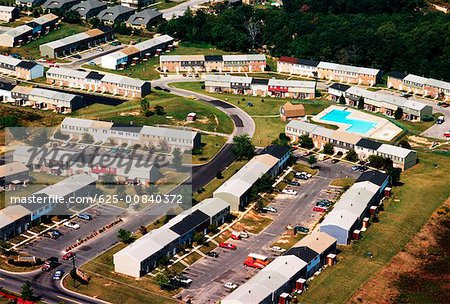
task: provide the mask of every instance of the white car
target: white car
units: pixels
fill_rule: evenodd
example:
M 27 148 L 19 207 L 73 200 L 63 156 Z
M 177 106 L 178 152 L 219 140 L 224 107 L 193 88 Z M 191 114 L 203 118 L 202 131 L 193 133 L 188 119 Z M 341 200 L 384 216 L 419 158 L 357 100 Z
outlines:
M 65 222 L 64 225 L 65 226 L 69 228 L 75 229 L 75 230 L 80 228 L 80 225 L 76 223 L 68 221 L 69 222 Z
M 278 246 L 274 246 L 270 248 L 272 251 L 279 253 L 283 253 L 287 250 L 285 249 L 284 249 Z
M 243 238 L 249 238 L 249 236 L 248 232 L 244 231 L 241 231 L 240 233 L 240 237 Z
M 231 282 L 228 282 L 224 284 L 224 287 L 230 290 L 233 290 L 237 288 L 238 286 L 238 285 Z
M 299 174 L 305 175 L 309 178 L 313 177 L 312 176 L 312 175 L 306 172 L 302 172 Z
M 282 192 L 283 194 L 294 195 L 294 196 L 297 195 L 298 192 L 294 190 L 290 189 L 286 189 L 282 190 Z

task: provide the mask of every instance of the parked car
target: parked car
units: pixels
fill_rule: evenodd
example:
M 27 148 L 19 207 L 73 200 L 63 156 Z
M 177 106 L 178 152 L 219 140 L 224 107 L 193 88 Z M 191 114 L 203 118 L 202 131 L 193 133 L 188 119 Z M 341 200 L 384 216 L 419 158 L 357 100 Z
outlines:
M 245 231 L 241 231 L 240 234 L 241 238 L 249 238 L 249 233 Z
M 89 214 L 83 213 L 81 214 L 80 215 L 79 213 L 78 218 L 86 220 L 92 220 L 92 216 Z
M 76 54 L 72 56 L 73 58 L 77 59 L 81 59 L 82 58 L 81 55 Z
M 220 255 L 216 252 L 207 252 L 206 255 L 214 258 L 218 258 L 219 256 Z
M 65 226 L 69 228 L 75 229 L 75 230 L 80 228 L 80 225 L 74 222 L 67 221 L 69 222 L 65 222 L 64 225 Z
M 282 192 L 283 194 L 294 195 L 294 196 L 297 195 L 298 192 L 294 190 L 290 189 L 286 189 L 282 190 Z
M 300 172 L 301 175 L 304 175 L 308 177 L 309 178 L 313 177 L 312 176 L 312 175 L 306 172 Z
M 332 204 L 332 202 L 326 199 L 322 199 L 324 200 L 321 200 L 317 202 L 316 201 L 316 206 L 323 207 L 330 207 Z
M 227 249 L 236 250 L 237 248 L 237 246 L 233 244 L 225 242 L 223 242 L 219 244 L 219 247 Z
M 337 159 L 332 159 L 331 162 L 333 164 L 335 164 L 339 162 L 341 160 Z
M 238 286 L 237 284 L 230 282 L 228 282 L 224 284 L 224 287 L 230 290 L 233 290 L 237 288 Z
M 94 61 L 90 61 L 88 64 L 92 66 L 96 66 L 97 65 Z
M 182 287 L 189 287 L 193 281 L 191 281 L 193 280 L 184 276 L 178 275 L 172 278 L 173 281 Z
M 360 166 L 354 165 L 356 166 L 352 166 L 351 169 L 353 171 L 358 171 Z
M 305 227 L 301 226 L 296 226 L 295 229 L 297 232 L 304 233 L 306 234 L 309 233 L 309 229 Z
M 70 251 L 68 252 L 62 256 L 62 259 L 65 260 L 71 260 L 76 257 L 76 254 Z
M 270 248 L 272 252 L 273 251 L 278 253 L 282 253 L 286 251 L 286 249 L 284 249 L 278 246 L 274 246 Z
M 437 124 L 443 124 L 445 120 L 445 116 L 439 116 L 437 120 L 436 121 Z
M 64 273 L 62 270 L 57 270 L 54 274 L 52 278 L 54 280 L 61 280 Z
M 262 209 L 267 211 L 268 212 L 277 213 L 277 209 L 271 206 L 265 206 L 267 207 L 263 207 Z
M 290 184 L 288 185 L 295 186 L 300 186 L 300 183 L 297 181 L 292 181 L 288 183 Z

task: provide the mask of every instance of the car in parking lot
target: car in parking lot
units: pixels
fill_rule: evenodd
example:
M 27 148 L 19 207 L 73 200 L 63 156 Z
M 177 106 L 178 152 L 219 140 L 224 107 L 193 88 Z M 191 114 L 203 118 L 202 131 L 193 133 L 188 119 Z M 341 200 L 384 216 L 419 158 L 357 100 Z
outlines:
M 288 185 L 293 186 L 300 186 L 300 183 L 297 181 L 292 181 L 288 183 L 290 184 Z
M 290 189 L 283 189 L 282 192 L 284 194 L 293 195 L 297 195 L 298 192 L 294 190 Z
M 92 220 L 92 216 L 89 214 L 83 213 L 81 214 L 80 215 L 79 213 L 78 218 L 86 220 Z
M 76 54 L 72 56 L 73 58 L 77 59 L 81 59 L 82 57 L 80 56 L 82 55 Z
M 351 167 L 352 171 L 358 171 L 363 172 L 368 170 L 368 167 L 360 165 L 356 165 Z
M 338 163 L 340 160 L 339 159 L 335 159 L 335 158 L 331 160 L 331 163 L 334 164 Z
M 249 233 L 245 231 L 241 231 L 240 234 L 241 238 L 249 238 Z
M 216 252 L 207 252 L 206 255 L 210 257 L 217 258 L 219 257 L 219 254 Z
M 303 226 L 296 226 L 295 229 L 296 232 L 304 233 L 305 234 L 309 233 L 309 229 Z
M 55 280 L 61 280 L 64 273 L 62 270 L 57 270 L 53 275 L 52 279 Z
M 223 242 L 219 244 L 219 247 L 227 249 L 236 250 L 237 248 L 237 246 L 233 244 L 227 242 Z
M 189 287 L 193 281 L 192 280 L 192 279 L 186 277 L 181 275 L 179 275 L 172 277 L 171 280 L 176 285 L 178 285 L 182 287 Z
M 237 284 L 230 282 L 228 282 L 224 284 L 224 287 L 230 290 L 233 290 L 237 288 L 238 286 Z
M 322 200 L 321 200 L 317 202 L 316 201 L 316 206 L 323 207 L 329 207 L 333 204 L 332 203 L 330 200 L 324 199 Z
M 267 207 L 262 207 L 261 209 L 266 211 L 267 212 L 277 213 L 277 209 L 275 207 L 269 206 L 265 206 Z
M 75 230 L 80 228 L 80 225 L 74 222 L 68 221 L 64 223 L 64 227 L 65 226 L 69 228 L 75 229 Z
M 70 251 L 68 252 L 62 256 L 62 259 L 65 260 L 71 260 L 76 257 L 76 254 L 73 252 Z
M 269 249 L 272 251 L 278 253 L 282 253 L 286 251 L 287 250 L 278 246 L 273 246 Z
M 300 173 L 296 173 L 295 176 L 295 178 L 304 180 L 308 180 L 309 179 L 308 176 Z

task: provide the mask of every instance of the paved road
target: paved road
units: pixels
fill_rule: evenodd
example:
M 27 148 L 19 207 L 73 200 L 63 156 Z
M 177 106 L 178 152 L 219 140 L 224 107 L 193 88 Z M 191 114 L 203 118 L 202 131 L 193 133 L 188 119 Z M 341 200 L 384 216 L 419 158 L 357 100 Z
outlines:
M 273 215 L 274 221 L 260 234 L 251 236 L 250 238 L 232 242 L 237 245 L 238 250 L 232 251 L 220 248 L 214 250 L 220 254 L 218 259 L 206 257 L 195 263 L 185 271 L 186 275 L 194 280 L 192 285 L 180 294 L 183 299 L 192 297 L 194 303 L 215 303 L 227 294 L 223 284 L 230 281 L 234 283 L 242 284 L 255 274 L 255 270 L 246 268 L 241 264 L 250 253 L 258 253 L 266 255 L 272 255 L 268 249 L 285 231 L 287 224 L 311 227 L 319 219 L 319 214 L 311 211 L 317 199 L 322 198 L 328 198 L 324 192 L 328 187 L 332 179 L 347 176 L 356 178 L 360 173 L 351 171 L 349 164 L 343 163 L 332 165 L 329 160 L 318 164 L 321 168 L 319 175 L 307 181 L 302 181 L 299 190 L 299 195 L 293 197 L 288 195 L 278 195 L 272 206 L 277 207 L 278 213 Z
M 166 9 L 160 11 L 163 13 L 163 17 L 167 20 L 169 20 L 175 17 L 175 18 L 183 15 L 187 8 L 191 8 L 194 6 L 209 2 L 209 0 L 189 0 L 187 1 L 182 3 L 176 6 Z
M 434 113 L 441 113 L 445 116 L 445 120 L 443 124 L 435 124 L 428 129 L 422 133 L 423 136 L 440 139 L 446 139 L 443 134 L 447 131 L 450 131 L 450 107 L 445 108 L 438 106 L 436 102 L 429 101 L 426 103 L 430 104 L 433 108 Z

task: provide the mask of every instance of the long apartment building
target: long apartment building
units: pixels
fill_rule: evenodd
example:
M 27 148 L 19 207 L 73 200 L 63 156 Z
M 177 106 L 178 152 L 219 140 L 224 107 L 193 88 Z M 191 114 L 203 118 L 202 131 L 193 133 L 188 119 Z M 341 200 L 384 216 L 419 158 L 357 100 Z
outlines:
M 130 98 L 138 98 L 143 97 L 149 94 L 151 86 L 149 82 L 138 79 L 112 74 L 104 74 L 93 71 L 83 71 L 65 68 L 51 67 L 46 73 L 47 83 L 63 87 L 68 87 L 72 89 L 78 89 L 96 93 L 106 93 L 123 96 Z
M 12 28 L 4 33 L 0 34 L 0 46 L 7 47 L 19 47 L 24 44 L 28 43 L 35 39 L 48 33 L 53 29 L 57 28 L 59 21 L 59 17 L 53 14 L 47 14 L 40 17 L 34 19 L 22 25 Z
M 101 64 L 102 68 L 109 69 L 113 70 L 122 69 L 126 67 L 131 64 L 135 64 L 148 59 L 156 54 L 159 54 L 167 49 L 173 45 L 174 40 L 171 36 L 165 35 L 161 35 L 163 36 L 156 37 L 125 48 L 115 52 L 105 55 L 101 57 Z
M 358 240 L 360 236 L 360 231 L 368 228 L 371 216 L 375 213 L 379 205 L 380 199 L 384 194 L 384 190 L 387 186 L 389 182 L 389 175 L 376 171 L 366 171 L 359 178 L 340 198 L 335 204 L 332 210 L 328 213 L 320 224 L 320 231 L 328 234 L 336 239 L 338 244 L 345 245 L 349 244 L 351 240 Z
M 80 33 L 47 43 L 39 46 L 40 52 L 42 57 L 49 58 L 55 58 L 67 56 L 71 54 L 78 51 L 88 49 L 107 42 L 108 41 L 114 39 L 114 29 L 107 27 L 102 27 L 100 28 L 92 29 L 82 33 Z
M 20 12 L 19 8 L 12 6 L 7 6 L 1 5 L 0 8 L 0 21 L 7 22 L 9 22 L 19 18 L 20 16 Z
M 183 150 L 197 149 L 201 144 L 201 133 L 189 130 L 164 127 L 144 126 L 126 126 L 110 122 L 72 118 L 67 117 L 63 121 L 61 127 L 61 133 L 69 135 L 73 140 L 78 140 L 82 138 L 83 134 L 87 133 L 91 135 L 95 142 L 102 142 L 113 141 L 119 145 L 125 143 L 131 146 L 136 144 L 160 147 L 163 141 L 172 148 L 179 148 Z
M 388 76 L 387 84 L 388 88 L 392 88 L 414 94 L 419 95 L 426 97 L 430 97 L 436 99 L 450 100 L 450 83 L 444 81 L 431 78 L 427 78 L 412 74 L 406 74 L 398 72 L 391 72 Z
M 322 61 L 307 60 L 290 57 L 281 57 L 277 62 L 277 71 L 280 73 L 286 73 L 308 77 L 316 77 L 333 81 L 365 85 L 373 86 L 381 80 L 382 72 L 378 69 L 362 67 L 358 67 Z
M 261 177 L 267 174 L 274 177 L 280 173 L 282 169 L 286 166 L 290 153 L 289 149 L 276 149 L 278 153 L 273 153 L 273 151 L 268 151 L 263 154 L 255 156 L 236 173 L 216 190 L 213 194 L 213 198 L 220 198 L 228 202 L 231 207 L 231 211 L 236 211 L 243 210 L 250 201 L 252 188 Z
M 299 292 L 303 292 L 306 288 L 306 282 L 309 277 L 326 263 L 326 259 L 321 258 L 326 257 L 332 258 L 335 254 L 336 250 L 336 239 L 322 232 L 313 232 L 302 239 L 283 255 L 276 258 L 253 277 L 224 298 L 220 303 L 227 304 L 236 304 L 259 303 L 271 304 L 290 303 L 290 294 Z
M 354 150 L 358 155 L 360 159 L 367 160 L 369 156 L 376 155 L 391 159 L 394 166 L 406 170 L 414 166 L 417 162 L 417 153 L 416 151 L 388 144 L 381 143 L 368 139 L 343 131 L 337 131 L 313 124 L 296 120 L 292 120 L 285 126 L 285 134 L 295 143 L 303 135 L 307 135 L 313 140 L 314 146 L 318 149 L 323 149 L 324 145 L 328 143 L 333 144 L 335 151 L 341 151 L 345 153 L 350 150 Z
M 84 106 L 82 96 L 73 94 L 45 89 L 22 86 L 15 86 L 11 92 L 11 100 L 8 100 L 18 106 L 29 106 L 32 108 L 36 109 L 53 111 L 57 113 L 66 114 L 70 113 Z
M 421 121 L 427 117 L 431 117 L 433 110 L 431 106 L 417 100 L 402 97 L 391 94 L 375 92 L 354 86 L 348 86 L 337 83 L 330 86 L 328 91 L 333 100 L 338 101 L 341 96 L 344 96 L 347 104 L 356 108 L 360 99 L 363 98 L 364 102 L 364 109 L 371 112 L 381 113 L 387 116 L 393 117 L 397 109 L 401 108 L 403 112 L 403 119 L 411 121 Z
M 266 66 L 266 59 L 265 55 L 255 54 L 248 55 L 166 55 L 160 56 L 160 70 L 164 72 L 187 72 L 189 73 L 210 72 L 261 72 L 265 70 Z
M 316 87 L 316 83 L 312 81 L 282 80 L 278 79 L 260 79 L 251 77 L 224 75 L 204 75 L 205 85 L 205 90 L 212 93 L 228 93 L 249 95 L 258 96 L 264 96 L 285 98 L 306 99 L 311 99 L 315 98 Z
M 43 77 L 44 73 L 44 69 L 42 65 L 36 63 L 31 61 L 27 61 L 19 59 L 9 56 L 0 55 L 0 73 L 9 76 L 15 77 L 20 79 L 31 80 L 37 78 Z
M 163 258 L 173 256 L 182 250 L 183 246 L 192 244 L 195 232 L 208 233 L 208 226 L 213 224 L 219 226 L 223 224 L 227 218 L 230 212 L 230 205 L 224 200 L 217 198 L 211 198 L 203 201 L 186 211 L 178 215 L 172 219 L 166 224 L 158 229 L 154 229 L 120 251 L 113 255 L 114 270 L 119 273 L 138 278 L 142 277 L 158 266 L 158 262 Z

